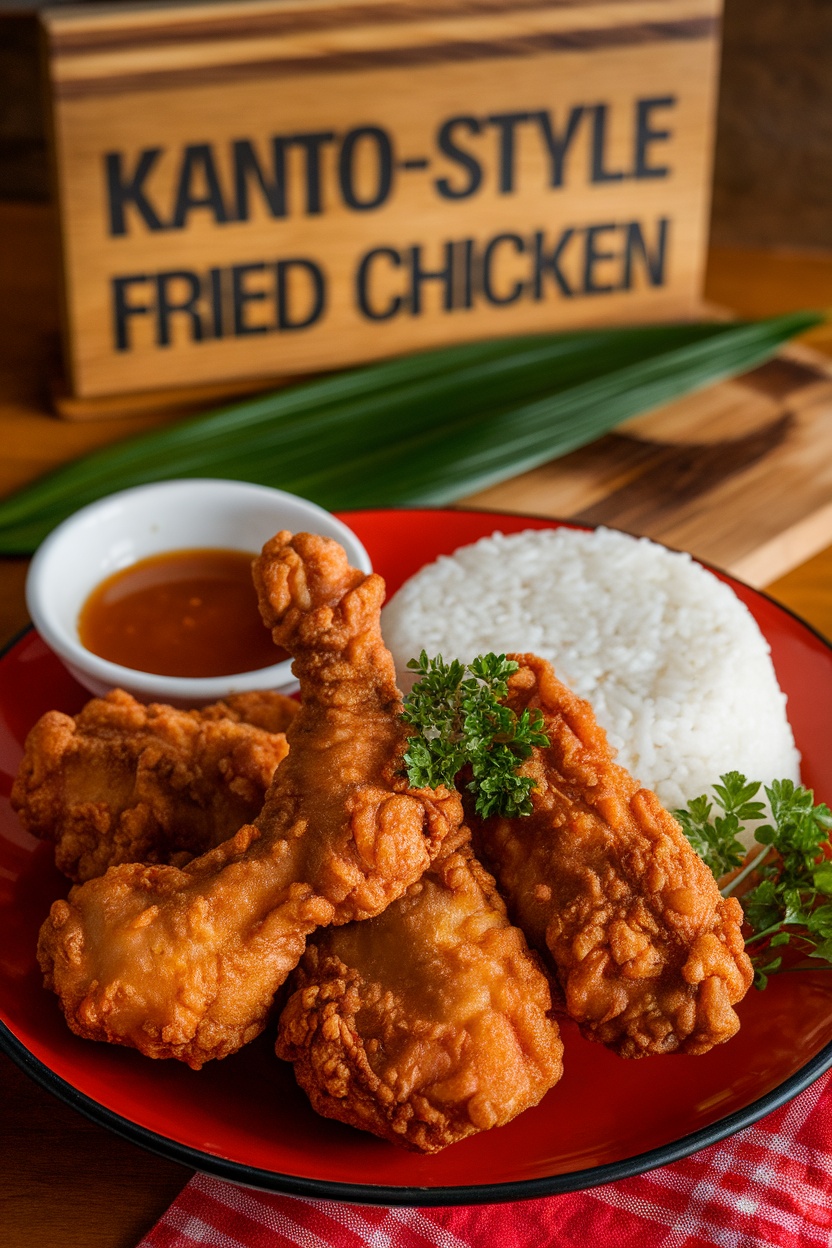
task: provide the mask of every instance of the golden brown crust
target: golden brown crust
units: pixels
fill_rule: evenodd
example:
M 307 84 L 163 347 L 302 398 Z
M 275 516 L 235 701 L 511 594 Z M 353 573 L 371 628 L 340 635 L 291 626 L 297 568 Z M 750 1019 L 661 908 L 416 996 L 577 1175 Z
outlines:
M 269 690 L 256 690 L 237 694 L 230 695 L 210 708 L 205 708 L 201 713 L 204 717 L 211 711 L 226 717 L 233 717 L 242 723 L 249 724 L 272 734 L 285 733 L 299 710 L 299 702 L 294 698 Z
M 558 974 L 568 1015 L 578 1022 L 584 1034 L 629 1057 L 666 1052 L 703 1053 L 734 1035 L 740 1024 L 734 1008 L 751 984 L 752 971 L 741 934 L 742 910 L 734 899 L 723 899 L 711 874 L 660 801 L 613 761 L 613 753 L 589 706 L 558 681 L 549 664 L 533 655 L 515 655 L 522 667 L 510 680 L 509 703 L 518 713 L 527 707 L 540 708 L 551 745 L 535 751 L 522 770 L 536 780 L 531 817 L 512 820 L 494 818 L 475 826 L 477 846 L 496 877 L 514 920 L 522 926 L 531 944 L 549 956 Z
M 10 799 L 24 827 L 35 836 L 54 841 L 56 865 L 76 883 L 92 879 L 116 863 L 139 862 L 184 863 L 227 838 L 258 815 L 275 770 L 288 751 L 284 729 L 296 713 L 297 703 L 277 693 L 244 694 L 200 710 L 177 710 L 163 704 L 143 705 L 122 690 L 114 690 L 103 698 L 92 699 L 75 718 L 54 711 L 46 713 L 30 731 Z
M 562 1044 L 552 1015 L 548 982 L 518 929 L 510 925 L 493 881 L 464 844 L 436 860 L 423 877 L 377 919 L 317 933 L 291 981 L 293 992 L 280 1019 L 277 1054 L 294 1062 L 297 1079 L 318 1112 L 417 1151 L 433 1152 L 479 1131 L 504 1124 L 539 1100 L 561 1075 Z
M 400 768 L 406 735 L 392 661 L 381 640 L 379 621 L 384 582 L 350 568 L 340 545 L 320 536 L 282 533 L 266 545 L 255 569 L 262 610 L 279 644 L 294 656 L 303 702 L 287 731 L 290 751 L 277 770 L 261 814 L 228 840 L 182 867 L 123 864 L 73 889 L 67 902 L 56 902 L 40 933 L 39 960 L 47 981 L 56 991 L 71 1029 L 86 1037 L 129 1045 L 153 1057 L 177 1057 L 195 1067 L 236 1050 L 262 1030 L 275 993 L 302 955 L 307 936 L 319 925 L 375 915 L 417 879 L 461 821 L 461 802 L 455 792 L 410 790 Z

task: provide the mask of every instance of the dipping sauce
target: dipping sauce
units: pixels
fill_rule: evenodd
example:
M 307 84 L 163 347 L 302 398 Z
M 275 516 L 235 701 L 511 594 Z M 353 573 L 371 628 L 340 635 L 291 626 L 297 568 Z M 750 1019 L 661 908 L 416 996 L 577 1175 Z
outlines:
M 166 676 L 193 677 L 226 676 L 267 667 L 286 659 L 288 655 L 274 644 L 260 617 L 251 572 L 253 554 L 225 549 L 189 549 L 169 552 L 141 560 L 106 579 L 90 594 L 79 615 L 78 628 L 81 642 L 91 653 L 129 668 Z

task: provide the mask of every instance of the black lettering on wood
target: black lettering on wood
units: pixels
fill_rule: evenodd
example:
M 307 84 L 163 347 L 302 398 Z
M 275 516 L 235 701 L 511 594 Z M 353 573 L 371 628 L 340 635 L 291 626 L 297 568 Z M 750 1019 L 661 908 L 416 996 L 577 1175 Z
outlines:
M 108 152 L 104 156 L 109 222 L 109 232 L 111 236 L 124 236 L 127 232 L 125 208 L 131 204 L 149 229 L 155 232 L 167 229 L 145 192 L 143 185 L 164 149 L 160 147 L 144 148 L 131 174 L 125 174 L 123 167 L 123 157 L 121 152 Z
M 609 282 L 605 283 L 599 281 L 596 272 L 596 265 L 614 260 L 620 256 L 619 252 L 598 250 L 597 241 L 600 235 L 618 230 L 614 223 L 588 226 L 585 232 L 586 236 L 584 258 L 583 287 L 583 294 L 600 294 L 611 293 L 617 288 L 615 284 Z
M 545 110 L 532 115 L 538 120 L 551 163 L 549 185 L 554 188 L 560 187 L 564 184 L 565 159 L 585 111 L 583 104 L 571 107 L 562 135 L 554 129 L 550 114 Z
M 524 283 L 519 280 L 515 281 L 505 294 L 498 294 L 494 289 L 492 269 L 492 263 L 496 249 L 505 243 L 509 243 L 517 254 L 523 254 L 527 248 L 525 242 L 518 234 L 504 233 L 495 236 L 489 241 L 484 250 L 482 258 L 482 288 L 487 301 L 494 305 L 502 306 L 516 302 L 522 295 L 524 288 Z
M 169 347 L 171 342 L 170 317 L 176 313 L 184 313 L 189 321 L 191 341 L 202 341 L 203 337 L 202 321 L 196 305 L 201 293 L 201 283 L 198 275 L 191 270 L 171 270 L 158 273 L 156 277 L 156 342 L 158 346 Z M 184 292 L 177 298 L 174 294 L 175 286 L 184 287 Z
M 669 218 L 663 217 L 657 220 L 656 239 L 652 252 L 648 247 L 640 222 L 634 221 L 626 224 L 625 231 L 624 259 L 622 278 L 622 289 L 631 289 L 634 283 L 634 271 L 637 264 L 642 268 L 650 286 L 664 285 L 666 280 L 667 243 L 670 225 Z
M 533 237 L 534 248 L 532 290 L 535 301 L 542 300 L 544 294 L 543 279 L 548 275 L 552 277 L 562 295 L 567 298 L 572 298 L 575 293 L 567 280 L 560 267 L 561 258 L 575 233 L 574 227 L 566 227 L 548 255 L 545 249 L 545 234 L 538 230 Z
M 454 295 L 454 256 L 453 243 L 449 241 L 444 244 L 445 263 L 442 268 L 435 270 L 422 268 L 422 245 L 418 244 L 409 249 L 410 271 L 410 315 L 420 315 L 422 311 L 422 287 L 425 282 L 432 281 L 440 282 L 444 285 L 442 306 L 446 312 L 452 310 Z
M 458 146 L 456 139 L 456 130 L 467 130 L 470 135 L 479 134 L 482 128 L 479 120 L 471 116 L 458 116 L 446 120 L 440 128 L 437 137 L 437 143 L 440 151 L 468 174 L 467 181 L 457 186 L 446 178 L 436 179 L 434 184 L 440 196 L 447 199 L 464 199 L 474 194 L 479 188 L 482 182 L 482 168 L 480 163 L 472 153 Z
M 527 122 L 532 114 L 523 112 L 490 115 L 487 119 L 489 123 L 499 128 L 498 162 L 498 189 L 501 194 L 513 193 L 515 187 L 514 183 L 515 169 L 515 132 L 518 125 Z
M 666 178 L 671 172 L 667 165 L 651 165 L 649 147 L 654 143 L 670 140 L 673 133 L 670 129 L 654 129 L 652 114 L 655 109 L 665 109 L 674 107 L 677 101 L 674 95 L 660 97 L 639 99 L 636 106 L 635 147 L 634 172 L 637 179 Z
M 286 140 L 276 135 L 272 140 L 272 166 L 269 174 L 263 169 L 252 142 L 247 139 L 235 140 L 232 145 L 232 155 L 234 178 L 234 218 L 239 221 L 247 221 L 250 215 L 249 200 L 249 186 L 251 182 L 258 187 L 270 215 L 274 218 L 286 217 Z
M 393 170 L 393 147 L 389 136 L 386 131 L 376 126 L 366 126 L 351 130 L 345 135 L 339 155 L 338 167 L 340 190 L 345 203 L 355 211 L 369 211 L 380 207 L 390 195 Z M 355 164 L 356 145 L 368 142 L 376 148 L 376 178 L 374 191 L 363 198 L 358 194 Z
M 211 144 L 194 144 L 185 146 L 177 182 L 177 191 L 171 229 L 181 229 L 186 226 L 190 212 L 195 209 L 204 208 L 209 210 L 218 224 L 224 224 L 231 219 L 223 198 Z M 198 186 L 200 181 L 202 185 L 201 191 Z
M 473 300 L 476 258 L 473 238 L 465 238 L 460 244 L 461 259 L 455 266 L 456 274 L 456 289 L 455 306 L 466 309 L 473 307 Z
M 150 304 L 129 303 L 129 292 L 131 287 L 151 280 L 146 274 L 138 274 L 113 278 L 111 282 L 114 336 L 116 351 L 127 351 L 131 349 L 129 330 L 129 318 L 138 315 L 146 315 L 151 311 Z
M 276 262 L 277 299 L 277 328 L 282 331 L 286 330 L 293 331 L 307 328 L 319 320 L 325 309 L 326 297 L 326 286 L 323 272 L 314 261 L 304 258 L 293 258 Z M 298 312 L 297 279 L 293 274 L 306 276 L 309 280 L 310 299 L 308 309 L 304 312 Z
M 254 262 L 230 266 L 231 278 L 233 329 L 234 336 L 245 336 L 268 333 L 267 324 L 251 324 L 247 318 L 247 309 L 249 304 L 263 302 L 266 298 L 266 291 L 262 289 L 250 289 L 247 284 L 249 275 L 253 273 L 262 273 L 266 268 L 265 262 Z
M 608 137 L 607 123 L 609 110 L 607 104 L 594 105 L 591 111 L 593 115 L 592 124 L 590 177 L 591 183 L 606 183 L 620 181 L 626 176 L 623 170 L 611 170 L 606 167 L 606 152 Z
M 321 152 L 323 147 L 335 139 L 334 131 L 303 133 L 293 135 L 289 141 L 293 144 L 302 148 L 305 154 L 306 215 L 319 215 L 323 212 L 321 190 L 322 181 L 321 174 Z
M 225 328 L 224 303 L 224 289 L 223 274 L 227 271 L 218 267 L 209 269 L 209 299 L 211 315 L 211 336 L 215 339 L 220 339 L 224 336 Z
M 385 257 L 394 268 L 401 268 L 402 260 L 399 252 L 389 247 L 379 247 L 371 250 L 363 256 L 356 271 L 355 292 L 359 309 L 367 319 L 377 321 L 388 320 L 400 311 L 403 301 L 400 295 L 391 296 L 384 307 L 380 307 L 370 301 L 369 286 L 372 268 L 378 258 Z

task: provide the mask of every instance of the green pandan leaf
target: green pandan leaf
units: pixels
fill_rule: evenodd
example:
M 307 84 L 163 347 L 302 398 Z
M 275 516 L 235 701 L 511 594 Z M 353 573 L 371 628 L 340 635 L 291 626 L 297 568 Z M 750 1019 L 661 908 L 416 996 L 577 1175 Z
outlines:
M 0 554 L 30 554 L 53 527 L 85 503 L 129 486 L 178 477 L 220 477 L 271 485 L 305 496 L 330 509 L 447 503 L 583 446 L 624 420 L 761 363 L 785 341 L 824 320 L 821 314 L 801 312 L 762 321 L 645 326 L 501 339 L 458 346 L 379 363 L 291 387 L 116 444 L 54 471 L 0 503 Z

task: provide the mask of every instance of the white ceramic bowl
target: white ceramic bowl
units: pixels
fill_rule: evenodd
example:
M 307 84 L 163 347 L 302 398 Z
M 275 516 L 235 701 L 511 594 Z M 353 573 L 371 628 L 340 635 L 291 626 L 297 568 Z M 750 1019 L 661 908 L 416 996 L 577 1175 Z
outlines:
M 201 706 L 234 693 L 264 688 L 289 692 L 296 688 L 290 659 L 256 671 L 205 679 L 163 676 L 130 669 L 93 654 L 81 644 L 78 631 L 78 614 L 91 591 L 104 579 L 139 560 L 168 551 L 193 548 L 224 548 L 257 553 L 268 539 L 282 529 L 312 532 L 333 537 L 343 546 L 352 565 L 369 573 L 372 569 L 366 550 L 350 529 L 330 513 L 308 501 L 276 489 L 228 480 L 182 479 L 141 486 L 111 495 L 79 510 L 51 533 L 33 557 L 26 584 L 27 607 L 38 632 L 77 680 L 97 696 L 119 686 L 143 702 L 162 701 L 179 706 Z

